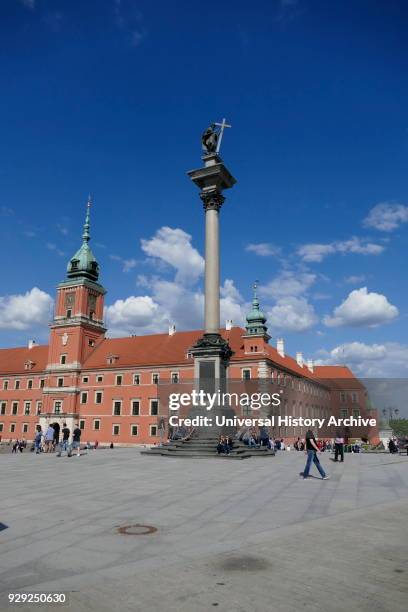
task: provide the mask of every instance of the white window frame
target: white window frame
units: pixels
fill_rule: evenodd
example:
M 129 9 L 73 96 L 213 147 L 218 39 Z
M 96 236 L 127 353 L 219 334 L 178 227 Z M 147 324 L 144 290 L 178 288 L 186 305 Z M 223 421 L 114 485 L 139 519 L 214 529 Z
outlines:
M 180 380 L 180 372 L 178 371 L 172 371 L 170 377 L 171 383 L 174 384 L 179 384 Z M 173 379 L 173 377 L 176 377 L 177 379 L 175 382 Z
M 139 398 L 132 398 L 131 401 L 130 410 L 131 416 L 140 416 L 141 412 L 141 399 Z M 135 414 L 133 411 L 133 404 L 134 402 L 138 402 L 138 414 Z
M 24 409 L 23 413 L 25 416 L 29 416 L 31 413 L 31 402 L 30 400 L 26 400 L 25 402 L 24 400 Z M 28 413 L 27 410 L 27 405 L 28 407 Z
M 241 368 L 241 377 L 243 381 L 247 380 L 251 380 L 252 376 L 252 372 L 251 368 Z M 249 377 L 245 377 L 244 374 L 245 372 L 249 372 Z
M 28 423 L 23 423 L 22 426 L 22 433 L 28 433 L 28 429 L 29 425 Z
M 124 377 L 123 374 L 116 374 L 115 377 L 115 386 L 123 386 L 123 381 Z M 121 382 L 119 383 L 118 384 L 118 380 L 120 377 Z
M 103 391 L 101 390 L 96 390 L 94 396 L 94 403 L 98 405 L 104 404 L 103 403 Z M 101 400 L 99 403 L 97 400 L 97 396 L 99 395 L 101 396 Z
M 152 372 L 151 377 L 151 383 L 154 384 L 158 384 L 160 380 L 160 373 L 158 372 Z M 157 377 L 157 382 L 154 382 L 154 377 Z
M 138 430 L 138 424 L 131 424 L 130 429 L 131 436 L 137 437 L 139 435 Z M 136 433 L 133 433 L 133 428 L 135 427 L 136 429 Z
M 113 399 L 112 404 L 112 415 L 115 416 L 122 416 L 123 401 L 120 399 Z M 120 405 L 120 413 L 118 414 L 115 413 L 115 403 L 119 403 Z
M 133 374 L 133 385 L 138 386 L 141 384 L 141 374 L 136 372 L 136 373 Z M 138 380 L 138 382 L 135 382 L 137 376 Z
M 158 433 L 158 428 L 156 424 L 150 424 L 149 430 L 150 436 L 155 437 L 157 437 Z M 154 428 L 156 429 L 156 433 L 152 433 L 152 429 Z
M 112 424 L 112 436 L 119 436 L 120 434 L 120 424 Z M 118 431 L 119 432 L 115 433 L 115 427 L 119 428 L 118 429 Z
M 96 431 L 100 431 L 101 420 L 99 419 L 94 419 L 93 422 L 93 430 Z M 98 423 L 98 427 L 96 427 L 96 423 Z
M 152 416 L 158 416 L 159 414 L 160 407 L 159 400 L 158 398 L 150 398 L 149 401 L 149 415 Z M 153 402 L 157 402 L 157 413 L 152 413 L 152 404 Z

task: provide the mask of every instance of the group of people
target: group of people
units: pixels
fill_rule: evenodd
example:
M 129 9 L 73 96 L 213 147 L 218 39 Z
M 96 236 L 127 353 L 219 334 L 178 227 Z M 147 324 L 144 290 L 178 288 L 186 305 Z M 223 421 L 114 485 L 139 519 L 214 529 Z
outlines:
M 71 431 L 64 422 L 60 433 L 57 428 L 50 424 L 44 433 L 40 425 L 36 425 L 36 432 L 34 440 L 34 449 L 36 454 L 40 454 L 42 452 L 49 453 L 57 451 L 57 456 L 61 458 L 62 452 L 66 452 L 67 456 L 72 456 L 74 450 L 76 452 L 76 456 L 80 456 L 81 433 L 82 433 L 78 423 L 76 424 L 72 434 L 72 442 L 70 442 Z
M 17 453 L 17 449 L 21 454 L 27 446 L 27 441 L 24 439 L 20 440 L 18 439 L 14 441 L 12 445 L 12 453 Z
M 218 455 L 223 454 L 229 455 L 233 447 L 233 440 L 231 436 L 221 435 L 220 434 L 218 441 L 217 447 L 217 451 Z

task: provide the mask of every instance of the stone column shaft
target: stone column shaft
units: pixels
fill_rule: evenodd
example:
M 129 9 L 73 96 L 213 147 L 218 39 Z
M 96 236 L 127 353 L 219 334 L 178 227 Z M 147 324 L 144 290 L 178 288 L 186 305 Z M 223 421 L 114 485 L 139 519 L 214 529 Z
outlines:
M 219 209 L 207 207 L 205 214 L 205 333 L 212 334 L 218 334 L 220 326 L 220 298 L 219 294 L 220 278 L 219 238 Z

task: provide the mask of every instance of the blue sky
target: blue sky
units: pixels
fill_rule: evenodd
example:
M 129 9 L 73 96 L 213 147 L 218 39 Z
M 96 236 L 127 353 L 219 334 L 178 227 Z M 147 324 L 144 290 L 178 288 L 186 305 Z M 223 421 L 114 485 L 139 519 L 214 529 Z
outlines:
M 203 211 L 198 195 L 185 172 L 200 165 L 200 135 L 210 122 L 226 117 L 234 126 L 225 135 L 222 156 L 237 181 L 222 210 L 222 316 L 240 324 L 251 297 L 251 283 L 259 278 L 262 303 L 268 316 L 272 341 L 284 336 L 288 351 L 332 363 L 345 361 L 364 375 L 407 375 L 408 354 L 406 273 L 404 268 L 408 232 L 408 162 L 407 5 L 403 2 L 283 0 L 227 3 L 155 2 L 124 0 L 70 2 L 63 0 L 3 0 L 0 7 L 0 61 L 2 133 L 0 143 L 0 237 L 4 256 L 0 292 L 0 346 L 23 345 L 30 336 L 46 342 L 49 313 L 56 284 L 64 278 L 66 264 L 79 245 L 88 191 L 93 194 L 91 245 L 101 265 L 101 281 L 107 289 L 107 318 L 112 335 L 159 331 L 174 321 L 179 329 L 200 326 L 202 298 Z

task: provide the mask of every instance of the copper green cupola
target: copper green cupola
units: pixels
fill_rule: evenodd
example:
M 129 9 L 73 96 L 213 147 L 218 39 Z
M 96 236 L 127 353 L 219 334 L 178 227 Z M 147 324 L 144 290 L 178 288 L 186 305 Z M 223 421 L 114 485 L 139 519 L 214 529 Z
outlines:
M 83 240 L 81 247 L 70 260 L 67 267 L 67 274 L 68 278 L 85 278 L 93 281 L 97 281 L 99 276 L 99 266 L 89 246 L 90 234 L 90 217 L 91 197 L 89 196 L 87 204 L 87 208 L 85 221 L 82 238 Z
M 258 336 L 269 337 L 266 324 L 267 319 L 265 315 L 260 308 L 260 306 L 257 294 L 258 282 L 256 281 L 253 286 L 253 292 L 252 309 L 248 314 L 246 318 L 247 323 L 246 328 L 246 335 L 253 336 Z

